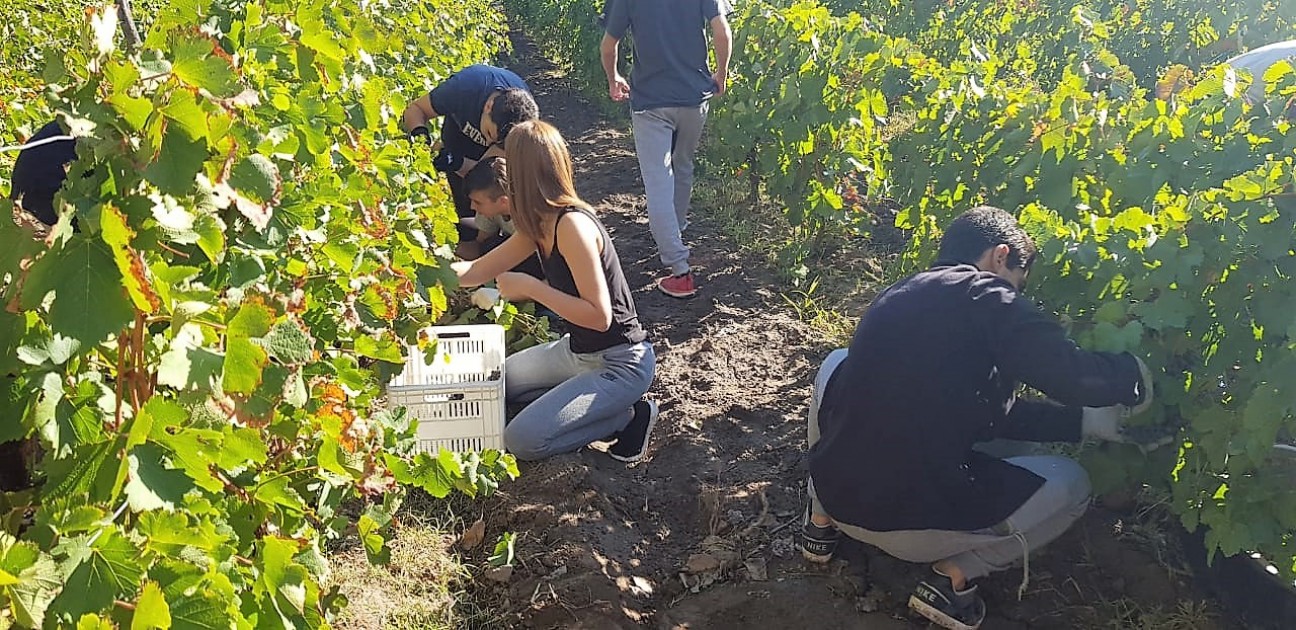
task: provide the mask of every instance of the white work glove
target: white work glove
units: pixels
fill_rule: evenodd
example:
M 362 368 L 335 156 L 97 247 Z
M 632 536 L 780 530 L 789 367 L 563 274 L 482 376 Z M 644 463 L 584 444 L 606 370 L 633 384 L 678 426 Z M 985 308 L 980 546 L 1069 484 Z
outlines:
M 483 287 L 476 290 L 471 294 L 470 301 L 476 307 L 483 310 L 488 310 L 492 308 L 499 302 L 501 292 L 497 289 L 488 287 Z
M 1136 446 L 1145 453 L 1169 444 L 1175 440 L 1175 429 L 1163 426 L 1146 426 L 1126 427 L 1125 422 L 1134 413 L 1131 408 L 1123 405 L 1115 405 L 1101 408 L 1088 407 L 1082 408 L 1082 420 L 1081 431 L 1083 437 L 1112 442 L 1131 444 Z
M 1125 440 L 1122 432 L 1125 421 L 1131 414 L 1131 409 L 1123 405 L 1115 405 L 1106 407 L 1084 407 L 1082 411 L 1082 435 L 1087 438 L 1092 438 L 1105 441 L 1121 442 Z
M 1145 412 L 1151 407 L 1153 400 L 1153 379 L 1151 371 L 1142 360 L 1134 356 L 1139 370 L 1141 381 L 1137 387 L 1142 399 L 1136 406 L 1115 405 L 1101 408 L 1087 407 L 1083 408 L 1082 421 L 1082 436 L 1106 441 L 1127 442 L 1131 441 L 1125 431 L 1125 421 L 1131 416 Z

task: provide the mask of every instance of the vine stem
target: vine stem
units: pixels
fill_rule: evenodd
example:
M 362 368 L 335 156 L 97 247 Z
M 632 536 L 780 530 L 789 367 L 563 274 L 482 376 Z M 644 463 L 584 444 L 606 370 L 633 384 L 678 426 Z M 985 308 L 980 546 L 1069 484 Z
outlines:
M 117 10 L 126 46 L 128 52 L 132 52 L 140 47 L 142 42 L 132 12 L 130 4 L 130 0 L 118 0 L 117 6 Z
M 127 352 L 127 339 L 124 332 L 118 336 L 117 372 L 114 385 L 115 393 L 115 409 L 114 430 L 120 429 L 122 422 L 122 408 L 124 400 L 125 372 L 125 359 Z
M 251 495 L 243 488 L 235 484 L 221 471 L 213 463 L 209 467 L 210 472 L 220 481 L 224 484 L 226 490 L 236 495 L 242 500 L 247 501 L 251 501 Z
M 137 310 L 132 340 L 133 344 L 133 362 L 131 374 L 131 382 L 133 393 L 134 409 L 137 413 L 147 399 L 148 395 L 147 388 L 148 375 L 145 370 L 145 334 L 146 326 L 144 313 Z
M 258 483 L 252 488 L 252 492 L 256 492 L 260 488 L 267 484 L 280 478 L 291 476 L 291 475 L 303 472 L 313 472 L 318 471 L 322 468 L 319 466 L 310 466 L 307 467 L 283 472 L 272 476 Z
M 187 260 L 191 257 L 185 253 L 175 249 L 163 243 L 159 242 L 155 244 L 156 246 L 175 255 Z

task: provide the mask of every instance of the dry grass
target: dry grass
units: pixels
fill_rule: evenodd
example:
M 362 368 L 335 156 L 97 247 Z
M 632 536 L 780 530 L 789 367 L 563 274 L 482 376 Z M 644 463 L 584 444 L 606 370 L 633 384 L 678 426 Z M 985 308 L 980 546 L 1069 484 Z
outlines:
M 390 542 L 392 553 L 391 562 L 386 566 L 371 566 L 362 548 L 354 547 L 332 556 L 333 579 L 350 602 L 335 626 L 355 630 L 418 629 L 456 628 L 456 587 L 466 576 L 466 572 L 449 550 L 450 538 L 430 525 L 402 526 Z
M 329 554 L 333 582 L 350 601 L 333 626 L 345 630 L 439 630 L 496 627 L 490 613 L 473 594 L 472 575 L 453 547 L 474 505 L 470 500 L 458 496 L 445 500 L 436 500 L 420 492 L 412 492 L 401 510 L 389 544 L 392 560 L 385 566 L 371 566 L 358 542 L 353 537 Z
M 1206 602 L 1183 601 L 1175 609 L 1167 609 L 1160 606 L 1147 606 L 1128 598 L 1121 599 L 1100 602 L 1092 606 L 1093 628 L 1107 628 L 1111 630 L 1219 630 L 1225 627 L 1214 607 Z

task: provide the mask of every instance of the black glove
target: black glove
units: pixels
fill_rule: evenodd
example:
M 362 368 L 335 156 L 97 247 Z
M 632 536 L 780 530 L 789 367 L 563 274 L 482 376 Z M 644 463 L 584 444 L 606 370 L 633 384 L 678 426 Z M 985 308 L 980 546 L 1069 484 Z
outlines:
M 456 171 L 454 157 L 448 150 L 443 148 L 441 152 L 433 159 L 433 167 L 436 172 L 449 173 Z
M 411 143 L 420 142 L 429 146 L 433 144 L 429 129 L 425 125 L 420 125 L 409 131 L 408 138 Z

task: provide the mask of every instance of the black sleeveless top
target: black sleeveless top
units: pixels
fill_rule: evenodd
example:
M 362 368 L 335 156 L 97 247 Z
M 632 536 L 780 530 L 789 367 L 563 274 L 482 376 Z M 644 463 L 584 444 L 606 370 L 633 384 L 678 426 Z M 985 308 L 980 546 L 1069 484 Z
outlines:
M 554 243 L 550 255 L 546 258 L 541 251 L 541 262 L 548 283 L 553 287 L 567 294 L 580 297 L 570 267 L 557 246 L 557 225 L 569 212 L 579 212 L 593 219 L 602 237 L 603 243 L 600 259 L 610 295 L 612 320 L 609 329 L 603 332 L 581 327 L 568 322 L 571 350 L 575 353 L 590 353 L 599 352 L 618 345 L 639 343 L 645 340 L 647 336 L 638 319 L 635 305 L 612 240 L 602 223 L 589 210 L 574 208 L 565 208 L 555 223 Z

